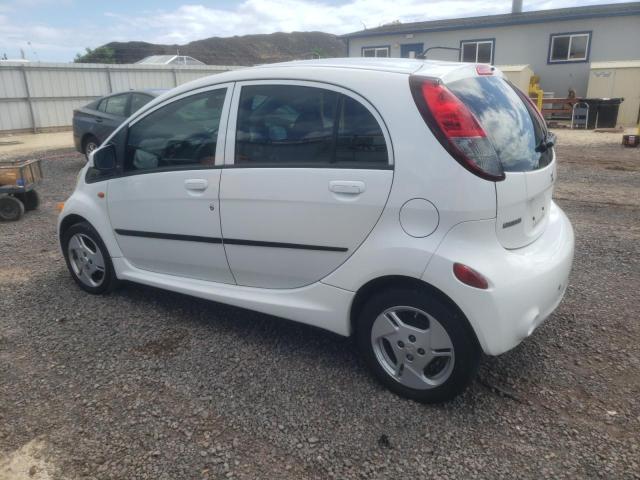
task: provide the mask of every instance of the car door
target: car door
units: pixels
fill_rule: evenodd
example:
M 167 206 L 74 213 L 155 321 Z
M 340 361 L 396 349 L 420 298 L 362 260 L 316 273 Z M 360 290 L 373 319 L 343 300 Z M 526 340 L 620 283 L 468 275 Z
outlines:
M 99 102 L 97 110 L 94 120 L 95 124 L 93 132 L 101 144 L 115 129 L 119 127 L 126 118 L 129 109 L 130 93 L 123 93 L 106 97 Z
M 365 100 L 342 88 L 313 82 L 287 81 L 256 81 L 237 84 L 234 93 L 220 194 L 222 231 L 225 249 L 232 272 L 239 285 L 269 288 L 296 288 L 321 280 L 345 261 L 365 239 L 379 219 L 389 194 L 393 177 L 392 156 L 388 135 L 378 114 Z
M 220 226 L 218 196 L 220 175 L 224 154 L 224 136 L 229 109 L 231 85 L 225 84 L 188 93 L 167 101 L 132 121 L 128 129 L 121 176 L 109 181 L 108 194 L 109 217 L 119 245 L 126 259 L 136 267 L 144 270 L 215 282 L 233 283 L 222 244 Z

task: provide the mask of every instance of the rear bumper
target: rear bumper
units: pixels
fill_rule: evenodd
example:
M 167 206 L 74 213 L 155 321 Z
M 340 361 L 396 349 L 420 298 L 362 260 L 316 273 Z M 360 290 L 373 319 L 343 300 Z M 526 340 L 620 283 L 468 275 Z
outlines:
M 540 238 L 528 246 L 513 250 L 506 250 L 498 242 L 495 232 L 495 220 L 463 222 L 450 230 L 422 276 L 425 281 L 439 288 L 457 304 L 469 320 L 485 353 L 492 355 L 497 355 L 510 350 L 531 334 L 555 309 L 561 301 L 567 286 L 573 259 L 574 237 L 572 226 L 563 211 L 552 201 L 547 228 Z M 464 263 L 484 275 L 489 280 L 489 289 L 481 290 L 462 284 L 453 274 L 454 262 Z

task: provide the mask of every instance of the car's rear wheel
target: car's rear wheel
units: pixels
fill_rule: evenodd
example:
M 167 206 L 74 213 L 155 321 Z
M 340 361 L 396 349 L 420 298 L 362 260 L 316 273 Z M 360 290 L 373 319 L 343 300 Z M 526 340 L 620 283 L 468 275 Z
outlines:
M 98 139 L 93 136 L 89 136 L 84 140 L 84 144 L 83 149 L 86 160 L 87 160 L 88 162 L 90 153 L 97 149 L 98 148 L 100 143 Z
M 89 293 L 98 294 L 111 291 L 117 286 L 118 282 L 108 251 L 95 229 L 88 222 L 80 222 L 69 227 L 62 235 L 62 248 L 67 266 L 73 278 L 80 287 Z
M 25 207 L 23 203 L 17 198 L 10 195 L 0 196 L 0 220 L 7 221 L 16 221 L 21 218 L 25 211 Z
M 397 394 L 420 402 L 435 403 L 450 400 L 463 391 L 472 380 L 478 367 L 481 352 L 476 339 L 466 321 L 456 309 L 438 297 L 421 290 L 390 290 L 374 296 L 364 307 L 358 320 L 356 333 L 358 344 L 368 366 L 382 383 Z

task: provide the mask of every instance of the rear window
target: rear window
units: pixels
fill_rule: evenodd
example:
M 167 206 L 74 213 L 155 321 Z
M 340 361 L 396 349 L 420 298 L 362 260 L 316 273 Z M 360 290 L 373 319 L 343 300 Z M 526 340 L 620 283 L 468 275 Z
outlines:
M 447 87 L 472 111 L 485 131 L 495 150 L 505 172 L 521 172 L 535 170 L 547 166 L 553 158 L 552 148 L 542 152 L 536 151 L 536 147 L 544 142 L 547 132 L 539 116 L 520 96 L 513 87 L 500 77 L 473 77 L 450 83 Z

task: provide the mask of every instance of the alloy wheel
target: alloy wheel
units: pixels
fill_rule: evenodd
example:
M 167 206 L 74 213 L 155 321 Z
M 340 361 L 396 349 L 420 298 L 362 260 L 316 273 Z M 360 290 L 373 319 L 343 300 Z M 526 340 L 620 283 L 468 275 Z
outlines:
M 443 384 L 450 376 L 453 370 L 455 360 L 453 344 L 449 335 L 443 326 L 431 315 L 417 308 L 406 306 L 396 306 L 387 309 L 376 318 L 371 329 L 371 343 L 377 360 L 389 376 L 407 388 L 423 390 L 433 388 Z
M 79 280 L 88 287 L 97 287 L 101 285 L 105 278 L 105 263 L 103 255 L 95 242 L 88 235 L 81 233 L 76 233 L 70 238 L 67 249 L 69 260 L 74 273 Z

